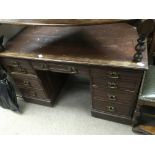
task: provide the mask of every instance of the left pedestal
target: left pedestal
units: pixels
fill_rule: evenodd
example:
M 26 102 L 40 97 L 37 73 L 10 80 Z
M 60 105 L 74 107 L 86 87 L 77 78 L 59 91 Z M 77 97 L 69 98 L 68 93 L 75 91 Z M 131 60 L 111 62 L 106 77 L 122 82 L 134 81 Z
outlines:
M 34 70 L 32 64 L 31 66 L 31 61 L 23 59 L 9 58 L 2 58 L 0 59 L 1 63 L 8 72 L 13 79 L 17 87 L 21 93 L 23 97 L 24 100 L 30 102 L 44 105 L 49 106 L 53 106 L 61 88 L 62 87 L 65 80 L 65 75 L 57 73 L 45 71 L 40 71 Z

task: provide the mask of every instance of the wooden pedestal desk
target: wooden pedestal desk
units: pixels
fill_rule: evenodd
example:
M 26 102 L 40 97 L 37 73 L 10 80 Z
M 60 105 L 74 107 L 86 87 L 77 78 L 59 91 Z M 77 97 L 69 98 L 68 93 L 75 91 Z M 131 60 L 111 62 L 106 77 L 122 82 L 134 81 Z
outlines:
M 137 96 L 144 71 L 148 68 L 147 59 L 147 52 L 143 51 L 143 59 L 140 63 L 133 62 L 133 57 L 136 52 L 135 49 L 138 37 L 136 29 L 127 23 L 113 23 L 115 24 L 110 24 L 87 26 L 64 26 L 66 27 L 58 26 L 30 26 L 26 28 L 10 41 L 9 41 L 5 50 L 6 51 L 0 52 L 0 62 L 8 71 L 14 80 L 17 86 L 21 92 L 25 101 L 29 101 L 40 104 L 52 106 L 53 105 L 64 82 L 68 74 L 83 74 L 89 76 L 92 99 L 92 108 L 91 112 L 93 116 L 124 123 L 130 124 L 132 119 L 132 114 L 136 105 Z

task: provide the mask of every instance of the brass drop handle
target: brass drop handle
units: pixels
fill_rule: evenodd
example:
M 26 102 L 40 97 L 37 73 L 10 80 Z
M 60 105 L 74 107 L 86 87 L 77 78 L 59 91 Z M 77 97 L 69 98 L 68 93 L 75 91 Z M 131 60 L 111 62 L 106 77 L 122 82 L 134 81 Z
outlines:
M 23 82 L 25 86 L 30 86 L 30 82 L 29 81 L 25 81 Z
M 34 92 L 32 92 L 32 96 L 35 97 L 38 95 Z
M 26 69 L 21 67 L 20 65 L 19 68 L 20 72 L 27 74 L 27 70 Z
M 117 99 L 115 95 L 108 95 L 109 100 L 116 101 Z
M 97 88 L 97 85 L 96 84 L 92 84 L 93 89 L 94 88 Z
M 118 87 L 116 83 L 114 82 L 108 82 L 108 88 L 113 89 L 117 89 Z
M 19 63 L 15 61 L 13 61 L 12 64 L 13 67 L 19 67 Z
M 73 74 L 77 74 L 78 72 L 78 70 L 76 68 L 72 67 L 71 68 L 71 73 Z
M 118 79 L 119 77 L 119 73 L 115 72 L 109 72 L 109 78 Z
M 47 64 L 42 64 L 41 67 L 43 69 L 47 69 Z
M 115 111 L 115 107 L 111 106 L 107 106 L 107 110 L 110 112 L 114 112 Z

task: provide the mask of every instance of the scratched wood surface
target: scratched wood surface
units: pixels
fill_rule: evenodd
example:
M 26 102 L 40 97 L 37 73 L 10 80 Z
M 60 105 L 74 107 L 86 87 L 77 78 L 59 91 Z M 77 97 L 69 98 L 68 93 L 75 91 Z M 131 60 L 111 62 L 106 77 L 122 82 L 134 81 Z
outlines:
M 80 64 L 84 64 L 106 66 L 110 66 L 125 67 L 139 69 L 148 68 L 147 59 L 147 55 L 146 50 L 143 54 L 143 59 L 141 64 L 132 62 L 135 51 L 135 46 L 137 43 L 137 39 L 138 37 L 136 29 L 130 25 L 125 23 L 116 23 L 114 24 L 110 24 L 87 26 L 77 26 L 71 27 L 73 26 L 62 27 L 57 26 L 53 27 L 49 26 L 30 26 L 26 28 L 17 36 L 8 43 L 6 51 L 0 53 L 0 57 L 11 57 L 29 59 L 38 59 L 47 61 L 70 62 Z

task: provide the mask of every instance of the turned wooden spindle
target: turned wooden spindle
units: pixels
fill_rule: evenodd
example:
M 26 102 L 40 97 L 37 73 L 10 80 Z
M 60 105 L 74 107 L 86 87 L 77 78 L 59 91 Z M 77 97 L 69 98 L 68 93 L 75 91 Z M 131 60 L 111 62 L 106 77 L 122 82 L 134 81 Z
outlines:
M 143 20 L 142 22 L 142 20 L 138 23 L 137 30 L 139 37 L 137 41 L 138 42 L 135 48 L 136 52 L 134 55 L 133 60 L 135 62 L 141 62 L 141 61 L 143 58 L 143 52 L 146 50 L 147 46 L 147 38 L 149 35 L 154 29 L 154 21 L 150 19 L 146 20 Z
M 2 36 L 4 35 L 0 36 L 0 52 L 5 50 L 5 49 L 3 45 L 4 36 Z

